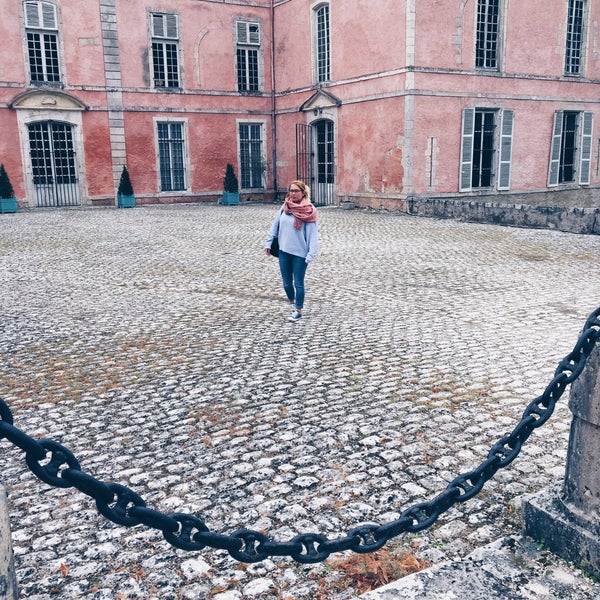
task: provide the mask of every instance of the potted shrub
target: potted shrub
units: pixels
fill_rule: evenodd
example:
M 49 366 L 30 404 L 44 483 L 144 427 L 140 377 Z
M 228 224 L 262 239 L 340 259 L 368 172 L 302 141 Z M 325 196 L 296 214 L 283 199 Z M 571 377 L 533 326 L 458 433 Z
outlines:
M 118 207 L 135 207 L 135 198 L 133 189 L 129 174 L 126 166 L 124 166 L 121 175 L 119 183 L 117 197 L 118 203 Z
M 232 163 L 228 163 L 226 167 L 225 176 L 223 180 L 223 190 L 222 204 L 227 205 L 236 205 L 240 203 L 240 198 L 238 180 L 235 174 Z
M 17 201 L 14 195 L 14 191 L 8 175 L 3 164 L 0 164 L 0 213 L 12 213 L 17 212 Z

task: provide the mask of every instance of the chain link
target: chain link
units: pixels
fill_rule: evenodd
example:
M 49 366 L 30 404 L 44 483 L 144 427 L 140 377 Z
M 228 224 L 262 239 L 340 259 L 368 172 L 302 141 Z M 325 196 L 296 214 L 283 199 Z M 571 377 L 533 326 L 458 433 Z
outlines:
M 52 440 L 36 440 L 15 427 L 11 410 L 0 397 L 0 439 L 4 438 L 25 452 L 26 464 L 37 477 L 50 485 L 63 488 L 74 487 L 95 500 L 98 511 L 108 519 L 118 524 L 130 527 L 142 524 L 161 531 L 166 541 L 176 548 L 196 552 L 207 547 L 226 550 L 234 559 L 247 563 L 259 562 L 271 556 L 288 556 L 300 563 L 315 563 L 324 561 L 333 553 L 351 550 L 357 553 L 369 553 L 380 549 L 391 539 L 403 533 L 421 531 L 428 528 L 444 513 L 457 503 L 466 501 L 477 495 L 498 470 L 507 466 L 514 460 L 533 431 L 547 422 L 567 385 L 579 377 L 600 335 L 600 307 L 588 317 L 582 333 L 573 350 L 559 363 L 552 380 L 543 393 L 526 407 L 521 420 L 510 434 L 503 437 L 491 447 L 487 458 L 476 469 L 458 476 L 433 501 L 416 503 L 404 511 L 397 520 L 384 524 L 362 524 L 350 530 L 348 535 L 331 540 L 324 535 L 312 533 L 299 534 L 287 542 L 276 542 L 263 533 L 243 528 L 229 535 L 211 532 L 200 518 L 184 513 L 165 514 L 147 507 L 143 498 L 127 487 L 117 483 L 105 483 L 82 471 L 78 460 L 67 448 Z

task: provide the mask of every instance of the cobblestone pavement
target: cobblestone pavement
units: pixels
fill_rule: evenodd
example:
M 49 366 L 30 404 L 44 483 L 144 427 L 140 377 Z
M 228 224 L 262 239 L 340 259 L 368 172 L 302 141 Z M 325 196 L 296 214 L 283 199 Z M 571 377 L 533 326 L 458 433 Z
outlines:
M 527 404 L 545 390 L 559 361 L 572 349 L 589 314 L 598 306 L 600 237 L 415 218 L 395 214 L 328 208 L 320 209 L 320 255 L 308 269 L 305 319 L 289 324 L 276 261 L 262 254 L 262 243 L 277 208 L 270 206 L 181 206 L 21 212 L 0 217 L 0 394 L 14 410 L 15 425 L 31 435 L 53 439 L 72 449 L 85 471 L 102 480 L 127 484 L 145 499 L 149 507 L 166 512 L 190 512 L 204 520 L 211 531 L 230 533 L 242 527 L 263 530 L 279 542 L 309 531 L 337 538 L 362 521 L 391 521 L 412 504 L 433 498 L 457 475 L 478 466 L 493 443 L 515 426 Z M 300 565 L 285 557 L 250 565 L 237 563 L 223 551 L 186 552 L 172 548 L 155 529 L 118 527 L 97 514 L 93 500 L 74 489 L 53 489 L 35 478 L 25 466 L 23 452 L 3 440 L 2 480 L 8 491 L 17 574 L 22 595 L 29 598 L 144 599 L 345 599 L 361 591 L 341 568 L 345 555 L 334 555 L 324 564 Z M 417 560 L 436 564 L 520 529 L 519 499 L 562 479 L 570 419 L 565 394 L 549 422 L 534 433 L 515 462 L 498 473 L 477 497 L 448 511 L 430 530 L 389 542 L 390 553 L 412 549 Z

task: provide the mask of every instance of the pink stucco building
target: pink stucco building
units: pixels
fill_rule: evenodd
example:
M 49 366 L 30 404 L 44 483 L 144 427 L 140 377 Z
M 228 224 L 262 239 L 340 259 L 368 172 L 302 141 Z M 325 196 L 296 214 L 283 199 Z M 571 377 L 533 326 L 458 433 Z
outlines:
M 220 198 L 226 163 L 234 164 L 244 199 L 269 199 L 297 176 L 310 182 L 317 203 L 334 203 L 350 198 L 363 205 L 403 209 L 410 199 L 505 197 L 507 202 L 525 202 L 552 194 L 552 205 L 576 197 L 582 206 L 598 206 L 600 135 L 595 131 L 600 97 L 600 3 L 589 0 L 380 0 L 374 1 L 247 0 L 0 0 L 3 17 L 0 21 L 0 160 L 8 171 L 22 207 L 113 204 L 122 166 L 127 164 L 138 203 L 214 201 Z

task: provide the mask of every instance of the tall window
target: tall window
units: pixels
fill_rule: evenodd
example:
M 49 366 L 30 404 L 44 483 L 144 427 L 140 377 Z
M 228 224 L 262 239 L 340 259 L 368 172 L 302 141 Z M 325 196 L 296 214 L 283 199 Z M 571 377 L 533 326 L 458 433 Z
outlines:
M 179 38 L 178 17 L 174 14 L 164 14 L 152 13 L 151 17 L 152 39 L 152 55 L 153 85 L 157 88 L 176 88 L 180 86 L 178 50 L 179 52 Z
M 590 180 L 591 155 L 593 120 L 593 113 L 571 111 L 558 111 L 555 115 L 554 120 L 553 135 L 548 182 L 549 187 L 564 183 L 576 182 L 578 174 L 579 184 L 588 184 Z
M 582 55 L 584 36 L 584 24 L 585 0 L 569 0 L 566 43 L 565 62 L 565 74 L 570 75 L 577 75 L 581 73 L 582 65 Z
M 157 131 L 159 155 L 160 186 L 161 192 L 186 190 L 185 163 L 184 123 L 178 122 L 157 122 Z
M 316 40 L 315 55 L 316 63 L 315 65 L 316 79 L 318 83 L 327 82 L 331 80 L 330 55 L 330 11 L 328 3 L 315 8 L 315 26 Z
M 504 110 L 481 108 L 469 108 L 463 110 L 461 154 L 460 191 L 470 191 L 474 189 L 491 188 L 495 187 L 499 190 L 507 190 L 510 186 L 510 173 L 511 167 L 514 112 L 510 110 Z
M 237 44 L 236 51 L 237 88 L 240 93 L 251 93 L 259 91 L 259 60 L 260 38 L 260 25 L 257 23 L 238 21 L 236 24 L 236 40 Z
M 242 188 L 264 188 L 264 183 L 263 178 L 265 170 L 265 164 L 263 152 L 262 125 L 257 123 L 241 123 L 239 126 L 240 170 L 240 183 Z
M 499 6 L 500 0 L 478 0 L 477 15 L 476 50 L 476 59 L 475 64 L 477 68 L 490 69 L 498 69 L 499 23 Z
M 61 82 L 59 63 L 58 30 L 56 12 L 56 7 L 52 4 L 45 2 L 25 2 L 25 18 L 30 77 L 31 83 L 40 83 L 45 82 L 50 83 Z

